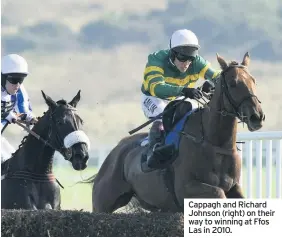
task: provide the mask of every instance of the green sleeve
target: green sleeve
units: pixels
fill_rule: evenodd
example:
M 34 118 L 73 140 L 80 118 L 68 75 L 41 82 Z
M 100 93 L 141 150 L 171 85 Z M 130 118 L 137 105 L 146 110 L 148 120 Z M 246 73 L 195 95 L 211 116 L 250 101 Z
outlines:
M 197 56 L 196 61 L 197 59 L 196 64 L 197 70 L 199 73 L 199 77 L 203 79 L 212 80 L 213 80 L 218 77 L 218 76 L 221 72 L 221 70 L 216 70 L 212 68 L 209 62 L 204 59 L 200 56 Z
M 152 55 L 149 55 L 144 74 L 143 87 L 143 88 L 153 96 L 164 99 L 169 97 L 180 96 L 183 87 L 179 86 L 175 86 L 167 84 L 164 79 L 164 74 L 163 61 L 154 54 L 150 54 Z

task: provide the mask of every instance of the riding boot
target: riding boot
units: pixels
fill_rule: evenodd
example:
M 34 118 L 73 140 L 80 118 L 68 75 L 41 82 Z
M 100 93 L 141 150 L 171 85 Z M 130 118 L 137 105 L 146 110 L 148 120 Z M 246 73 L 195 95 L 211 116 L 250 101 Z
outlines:
M 156 148 L 161 146 L 163 134 L 163 126 L 162 121 L 156 120 L 158 121 L 154 121 L 149 133 L 149 150 L 147 156 L 147 161 L 148 167 L 152 167 L 152 168 L 156 167 L 157 164 L 158 166 L 158 161 L 156 161 L 156 159 L 154 155 L 154 152 Z

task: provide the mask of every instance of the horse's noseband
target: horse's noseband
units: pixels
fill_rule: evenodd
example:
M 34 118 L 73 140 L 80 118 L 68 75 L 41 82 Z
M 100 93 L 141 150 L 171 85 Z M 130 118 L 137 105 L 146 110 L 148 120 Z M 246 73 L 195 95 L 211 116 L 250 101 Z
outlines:
M 90 141 L 88 137 L 87 136 L 84 131 L 80 130 L 76 130 L 68 134 L 64 139 L 64 154 L 66 159 L 69 160 L 72 156 L 72 152 L 71 148 L 74 144 L 79 143 L 85 143 L 87 147 L 88 150 L 90 150 Z

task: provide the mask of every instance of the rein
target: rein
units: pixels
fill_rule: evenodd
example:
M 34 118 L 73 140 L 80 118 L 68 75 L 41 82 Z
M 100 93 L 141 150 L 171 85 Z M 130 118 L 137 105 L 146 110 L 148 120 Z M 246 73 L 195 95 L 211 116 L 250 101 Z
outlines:
M 46 145 L 55 150 L 55 149 L 49 142 L 45 140 L 36 133 L 27 127 L 26 125 L 22 124 L 23 123 L 19 121 L 15 121 L 15 125 L 16 124 L 21 127 L 25 130 L 30 134 L 34 136 L 35 138 L 44 143 L 44 145 Z

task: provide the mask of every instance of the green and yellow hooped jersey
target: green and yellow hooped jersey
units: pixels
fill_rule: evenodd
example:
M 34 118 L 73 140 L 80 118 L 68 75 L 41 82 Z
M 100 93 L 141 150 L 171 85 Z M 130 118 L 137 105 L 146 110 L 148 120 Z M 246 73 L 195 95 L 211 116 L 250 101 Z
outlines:
M 195 60 L 191 64 L 186 72 L 182 73 L 170 62 L 169 57 L 169 50 L 163 50 L 153 53 L 148 56 L 148 61 L 144 73 L 144 78 L 141 90 L 145 95 L 154 96 L 159 98 L 171 100 L 180 95 L 183 87 L 187 87 L 192 88 L 195 84 L 200 78 L 204 79 L 213 80 L 219 75 L 221 71 L 215 71 L 210 67 L 210 63 L 205 60 L 200 56 L 197 56 Z

